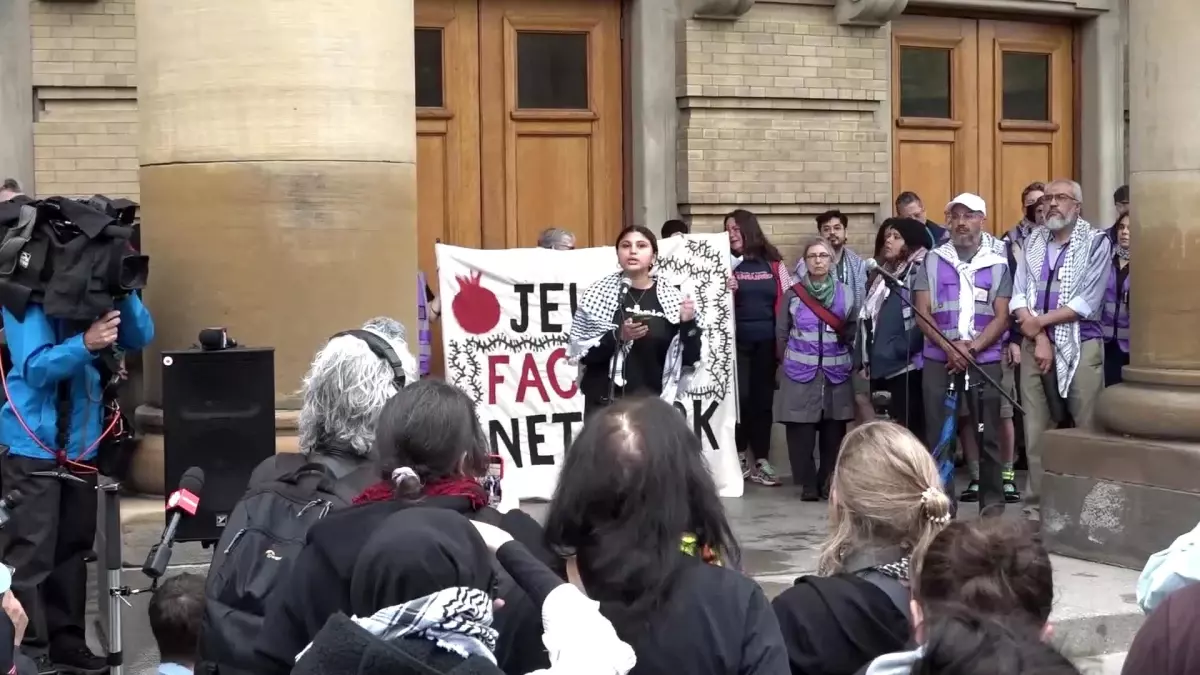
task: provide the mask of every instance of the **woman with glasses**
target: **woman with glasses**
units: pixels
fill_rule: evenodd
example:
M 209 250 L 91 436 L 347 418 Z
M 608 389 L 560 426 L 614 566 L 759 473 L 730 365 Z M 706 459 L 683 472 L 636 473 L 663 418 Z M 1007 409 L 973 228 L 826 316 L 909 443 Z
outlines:
M 785 425 L 788 449 L 795 483 L 801 486 L 804 502 L 828 498 L 828 484 L 848 422 L 854 418 L 854 393 L 850 379 L 852 364 L 850 344 L 854 328 L 851 317 L 859 316 L 852 289 L 831 275 L 832 249 L 824 239 L 814 239 L 803 248 L 803 260 L 808 272 L 801 282 L 785 292 L 776 317 L 777 354 L 780 358 L 779 389 L 775 397 L 774 418 Z M 814 465 L 814 452 L 820 446 L 820 468 Z

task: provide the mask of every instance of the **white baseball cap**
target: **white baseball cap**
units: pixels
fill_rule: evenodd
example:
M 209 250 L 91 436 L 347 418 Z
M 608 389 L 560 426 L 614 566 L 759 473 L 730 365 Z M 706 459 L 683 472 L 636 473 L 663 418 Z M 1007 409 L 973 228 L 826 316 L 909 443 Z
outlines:
M 971 211 L 980 213 L 986 216 L 986 204 L 983 198 L 973 193 L 962 193 L 949 202 L 946 206 L 945 211 L 950 211 L 951 207 L 957 204 L 965 207 Z

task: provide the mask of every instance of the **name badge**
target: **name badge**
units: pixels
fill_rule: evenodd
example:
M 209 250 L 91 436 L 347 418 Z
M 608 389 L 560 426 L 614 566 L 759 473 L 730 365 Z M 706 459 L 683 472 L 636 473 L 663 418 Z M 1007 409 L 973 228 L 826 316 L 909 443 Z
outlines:
M 1061 265 L 1056 271 L 1056 276 L 1057 280 L 1061 282 L 1063 280 L 1064 272 L 1065 265 Z
M 1127 306 L 1129 305 L 1129 301 L 1130 297 L 1129 291 L 1125 291 L 1123 295 L 1123 301 L 1121 302 Z
M 912 308 L 906 306 L 902 308 L 902 318 L 907 319 L 912 317 Z
M 988 298 L 988 290 L 981 288 L 974 288 L 974 298 L 975 302 L 979 303 L 983 303 L 987 302 Z

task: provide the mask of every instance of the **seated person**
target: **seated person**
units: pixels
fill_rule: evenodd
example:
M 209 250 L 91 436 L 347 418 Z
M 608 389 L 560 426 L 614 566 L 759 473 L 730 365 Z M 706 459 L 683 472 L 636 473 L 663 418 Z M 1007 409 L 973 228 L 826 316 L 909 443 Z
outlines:
M 160 654 L 160 664 L 157 671 L 158 675 L 189 675 L 193 672 L 199 641 L 199 633 L 204 614 L 205 600 L 204 596 L 205 578 L 197 574 L 184 573 L 168 578 L 157 588 L 151 597 L 149 609 L 149 623 Z

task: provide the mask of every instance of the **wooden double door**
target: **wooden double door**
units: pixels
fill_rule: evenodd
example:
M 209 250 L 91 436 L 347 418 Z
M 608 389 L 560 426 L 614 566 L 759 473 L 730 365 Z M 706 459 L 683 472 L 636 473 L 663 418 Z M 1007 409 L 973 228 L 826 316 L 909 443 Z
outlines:
M 415 0 L 415 39 L 419 264 L 436 289 L 435 242 L 482 248 L 533 247 L 543 229 L 557 226 L 574 232 L 579 247 L 609 242 L 622 226 L 623 146 L 621 0 Z M 435 335 L 434 369 L 440 369 L 440 335 Z
M 924 200 L 928 216 L 941 223 L 943 206 L 959 192 L 974 192 L 985 198 L 989 207 L 989 222 L 993 232 L 1002 232 L 1021 220 L 1021 190 L 1030 183 L 1075 175 L 1074 137 L 1075 101 L 1072 27 L 1065 25 L 905 15 L 893 23 L 892 105 L 893 109 L 893 190 L 895 195 L 913 190 Z

